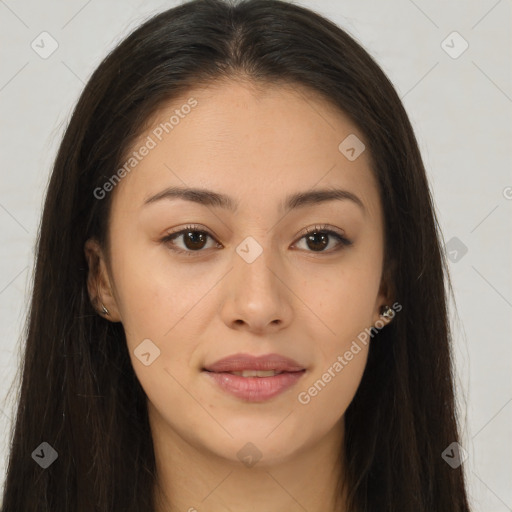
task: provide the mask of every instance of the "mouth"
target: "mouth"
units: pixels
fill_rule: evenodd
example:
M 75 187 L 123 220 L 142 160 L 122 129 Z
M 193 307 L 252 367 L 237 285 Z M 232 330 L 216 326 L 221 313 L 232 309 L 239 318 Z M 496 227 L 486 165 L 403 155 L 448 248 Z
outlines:
M 263 378 L 268 377 L 273 377 L 285 373 L 298 373 L 296 372 L 291 372 L 271 370 L 249 370 L 225 372 L 213 372 L 209 370 L 203 369 L 203 371 L 207 371 L 211 373 L 215 373 L 228 374 L 234 375 L 246 378 L 251 377 Z M 305 371 L 304 369 L 299 371 Z
M 228 372 L 214 372 L 203 369 L 203 372 L 216 388 L 238 399 L 248 402 L 264 402 L 279 395 L 294 386 L 302 377 L 307 370 L 303 369 L 298 371 L 252 370 L 248 370 Z
M 239 353 L 224 358 L 202 368 L 202 372 L 217 389 L 237 398 L 249 402 L 262 402 L 270 399 L 289 389 L 299 381 L 306 371 L 304 367 L 293 359 L 275 353 L 258 356 L 254 356 L 249 354 Z
M 263 372 L 268 372 L 272 371 L 276 373 L 301 371 L 305 369 L 302 365 L 290 358 L 276 353 L 258 356 L 254 356 L 249 354 L 240 353 L 228 356 L 217 361 L 212 364 L 204 366 L 203 370 L 218 373 L 232 373 L 236 374 L 250 371 Z M 272 375 L 263 375 L 267 377 Z

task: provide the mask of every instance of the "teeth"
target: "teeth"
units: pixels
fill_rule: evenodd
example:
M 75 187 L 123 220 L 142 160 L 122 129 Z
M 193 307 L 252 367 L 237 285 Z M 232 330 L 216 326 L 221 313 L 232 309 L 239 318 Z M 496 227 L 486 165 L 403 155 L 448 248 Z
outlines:
M 243 370 L 245 371 L 233 372 L 228 372 L 228 373 L 239 376 L 246 377 L 271 377 L 281 373 L 283 372 L 277 372 L 274 370 L 265 371 L 249 370 Z

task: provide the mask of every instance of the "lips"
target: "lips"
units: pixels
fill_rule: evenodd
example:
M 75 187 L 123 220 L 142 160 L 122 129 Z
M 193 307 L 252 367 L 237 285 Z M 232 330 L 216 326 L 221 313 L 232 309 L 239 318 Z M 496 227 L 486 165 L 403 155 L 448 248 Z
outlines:
M 305 369 L 302 365 L 290 358 L 276 354 L 271 354 L 260 356 L 252 356 L 248 354 L 235 354 L 221 359 L 210 365 L 206 365 L 203 370 L 216 373 L 225 373 L 251 371 L 260 371 L 267 372 L 274 371 L 275 373 L 290 372 L 299 372 Z
M 293 386 L 299 381 L 306 371 L 304 367 L 292 359 L 276 354 L 271 354 L 257 357 L 246 354 L 235 354 L 204 367 L 202 372 L 222 390 L 239 399 L 249 402 L 263 402 L 277 396 Z

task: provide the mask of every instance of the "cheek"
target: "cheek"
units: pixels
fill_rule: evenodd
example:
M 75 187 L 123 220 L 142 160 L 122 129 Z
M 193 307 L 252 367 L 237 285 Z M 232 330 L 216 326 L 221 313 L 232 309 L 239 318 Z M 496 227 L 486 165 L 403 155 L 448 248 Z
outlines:
M 354 397 L 359 386 L 366 364 L 368 352 L 368 347 L 361 343 L 358 348 L 349 344 L 343 346 L 339 345 L 339 350 L 333 352 L 324 363 L 315 369 L 309 379 L 298 390 L 296 407 L 297 413 L 303 420 L 301 428 L 305 430 L 306 438 L 313 439 L 320 437 L 333 427 L 341 420 Z M 348 361 L 344 356 L 348 350 L 351 355 Z M 318 419 L 312 422 L 310 418 Z M 337 360 L 339 355 L 342 360 Z
M 380 284 L 380 269 L 377 262 L 360 260 L 357 263 L 355 255 L 352 262 L 347 259 L 343 265 L 333 266 L 326 270 L 316 271 L 314 276 L 310 271 L 307 280 L 303 280 L 297 293 L 304 301 L 311 313 L 310 329 L 315 329 L 317 336 L 324 340 L 324 345 L 332 350 L 337 349 L 364 329 L 372 325 L 374 310 Z
M 135 247 L 120 243 L 113 258 L 116 263 L 114 272 L 117 294 L 116 299 L 127 336 L 134 339 L 153 337 L 163 343 L 169 337 L 201 309 L 199 305 L 212 285 L 213 277 L 204 272 L 185 273 L 183 268 L 172 262 L 168 254 L 158 246 Z M 129 344 L 134 341 L 129 339 Z
M 380 283 L 380 262 L 371 257 L 354 253 L 353 257 L 345 259 L 344 265 L 329 269 L 328 276 L 318 282 L 322 284 L 311 288 L 311 283 L 316 282 L 310 277 L 304 282 L 301 293 L 309 299 L 308 306 L 313 313 L 311 322 L 304 323 L 304 329 L 309 332 L 308 338 L 315 341 L 315 347 L 318 352 L 317 362 L 309 379 L 301 388 L 304 393 L 304 400 L 297 400 L 307 408 L 311 408 L 311 414 L 326 415 L 333 421 L 343 414 L 355 395 L 363 374 L 366 364 L 370 340 L 368 333 L 372 325 L 374 309 Z
M 142 386 L 148 394 L 154 393 L 157 401 L 159 395 L 164 401 L 179 391 L 178 382 L 187 382 L 191 371 L 196 372 L 197 368 L 191 366 L 196 351 L 201 341 L 201 325 L 212 313 L 212 301 L 209 292 L 218 280 L 218 272 L 197 269 L 191 274 L 183 271 L 183 267 L 173 264 L 165 252 L 160 249 L 139 249 L 119 244 L 117 247 L 115 277 L 118 304 L 127 341 L 127 345 L 134 370 Z M 147 367 L 138 356 L 149 352 L 145 362 L 152 361 Z M 139 347 L 146 347 L 143 352 Z
M 362 343 L 356 340 L 354 343 L 347 344 L 332 354 L 332 358 L 316 369 L 307 381 L 302 385 L 302 390 L 308 397 L 298 396 L 298 402 L 305 406 L 307 402 L 330 402 L 334 400 L 340 407 L 346 400 L 350 401 L 355 393 L 365 368 L 368 354 L 368 343 Z

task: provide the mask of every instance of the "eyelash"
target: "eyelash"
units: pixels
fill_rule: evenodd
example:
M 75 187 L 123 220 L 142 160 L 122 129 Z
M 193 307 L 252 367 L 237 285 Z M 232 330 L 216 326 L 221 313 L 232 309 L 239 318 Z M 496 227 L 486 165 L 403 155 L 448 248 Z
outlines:
M 344 247 L 350 246 L 353 242 L 333 230 L 330 230 L 328 225 L 316 225 L 312 228 L 310 228 L 302 232 L 298 241 L 313 233 L 320 234 L 326 234 L 334 237 L 339 241 L 339 246 L 333 250 L 325 251 L 306 251 L 308 252 L 320 254 L 325 253 L 329 254 L 340 250 Z M 173 240 L 189 232 L 197 232 L 202 233 L 213 239 L 215 238 L 205 230 L 200 229 L 200 226 L 194 225 L 189 225 L 180 230 L 170 233 L 160 240 L 162 241 L 160 242 L 168 244 L 171 249 L 176 252 L 187 256 L 191 256 L 195 253 L 205 252 L 202 249 L 195 251 L 181 249 L 170 243 Z

